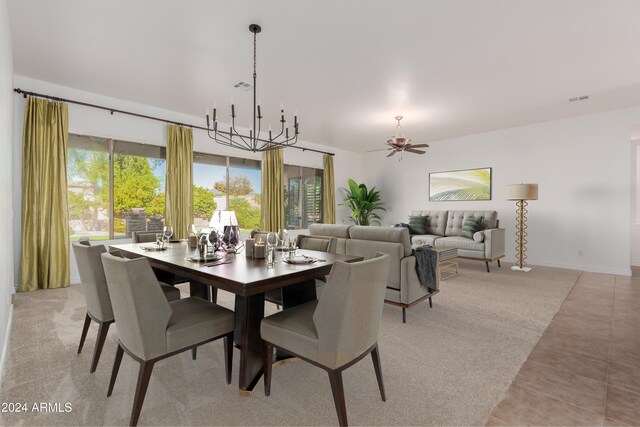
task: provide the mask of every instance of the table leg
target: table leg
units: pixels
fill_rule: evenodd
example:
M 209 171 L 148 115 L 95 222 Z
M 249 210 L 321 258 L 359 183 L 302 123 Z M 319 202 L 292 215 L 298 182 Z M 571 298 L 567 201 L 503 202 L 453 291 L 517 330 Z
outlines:
M 236 326 L 234 336 L 235 344 L 241 348 L 240 358 L 239 379 L 239 385 L 240 391 L 251 392 L 261 377 L 263 368 L 262 346 L 262 342 L 260 334 L 260 323 L 264 316 L 264 293 L 247 297 L 236 296 L 235 301 Z
M 202 298 L 206 300 L 209 300 L 209 286 L 203 284 L 193 280 L 192 279 L 189 283 L 190 292 L 190 296 L 196 296 Z

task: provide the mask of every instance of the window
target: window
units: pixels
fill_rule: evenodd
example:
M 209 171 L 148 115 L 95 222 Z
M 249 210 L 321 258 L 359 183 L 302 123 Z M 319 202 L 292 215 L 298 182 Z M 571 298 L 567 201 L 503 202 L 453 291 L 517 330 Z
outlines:
M 194 208 L 196 212 L 196 225 L 198 229 L 208 227 L 214 210 L 231 210 L 235 211 L 241 231 L 250 231 L 255 228 L 259 227 L 260 219 L 261 195 L 261 165 L 260 161 L 198 153 L 194 153 Z M 206 212 L 195 209 L 196 205 L 202 205 L 206 202 L 202 199 L 197 200 L 195 195 L 196 191 L 203 193 L 207 191 L 207 198 L 213 196 L 213 209 L 208 204 Z
M 322 198 L 323 178 L 323 170 L 289 165 L 285 165 L 284 171 L 285 181 L 285 220 L 286 228 L 291 229 L 304 229 L 308 228 L 309 224 L 323 222 Z
M 70 135 L 69 140 L 67 172 L 68 178 L 68 198 L 71 240 L 76 240 L 81 236 L 96 240 L 128 238 L 133 231 L 162 230 L 165 199 L 166 151 L 163 147 L 86 136 Z
M 93 240 L 130 238 L 133 231 L 161 231 L 164 224 L 166 165 L 166 148 L 158 146 L 70 134 L 67 161 L 69 221 L 71 239 L 76 240 L 80 237 L 88 237 Z M 235 210 L 242 231 L 259 227 L 261 202 L 261 161 L 199 153 L 194 153 L 194 181 L 193 196 L 195 224 L 198 229 L 207 228 L 215 210 Z

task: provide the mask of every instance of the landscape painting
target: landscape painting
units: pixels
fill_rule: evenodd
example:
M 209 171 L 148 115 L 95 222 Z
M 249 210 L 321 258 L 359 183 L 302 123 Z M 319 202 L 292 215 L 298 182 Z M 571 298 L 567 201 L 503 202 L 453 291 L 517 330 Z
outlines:
M 429 201 L 478 201 L 491 200 L 491 168 L 481 168 L 477 169 L 473 169 L 432 173 L 429 174 Z

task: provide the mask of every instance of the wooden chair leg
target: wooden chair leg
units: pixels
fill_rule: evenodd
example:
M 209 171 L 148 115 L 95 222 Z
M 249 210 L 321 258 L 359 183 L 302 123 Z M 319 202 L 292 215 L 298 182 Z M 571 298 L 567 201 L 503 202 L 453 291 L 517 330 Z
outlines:
M 337 413 L 340 426 L 348 426 L 344 389 L 342 379 L 342 375 L 341 371 L 328 370 L 328 373 L 330 381 L 332 391 Z
M 78 349 L 77 354 L 80 354 L 82 350 L 86 337 L 91 321 L 91 319 L 88 313 L 86 313 L 85 319 L 81 336 L 81 338 Z
M 273 346 L 267 342 L 263 340 L 263 350 L 264 388 L 265 396 L 269 396 L 270 394 L 271 379 L 273 358 Z
M 109 328 L 112 322 L 104 322 L 100 323 L 96 345 L 94 349 L 94 353 L 90 370 L 91 374 L 95 372 L 101 353 L 105 341 L 108 333 Z
M 228 385 L 231 384 L 232 378 L 233 351 L 234 335 L 233 331 L 224 337 L 224 348 L 225 366 L 226 380 Z
M 191 353 L 192 351 L 192 360 L 196 360 L 197 358 L 197 347 L 193 347 Z
M 115 383 L 123 356 L 124 350 L 119 343 L 117 350 L 112 371 L 107 397 L 111 396 Z
M 497 264 L 500 269 L 501 266 L 500 259 L 497 259 Z
M 145 397 L 148 385 L 155 361 L 144 361 L 140 363 L 139 373 L 131 416 L 130 422 L 130 426 L 136 426 L 138 421 L 141 410 Z
M 379 355 L 378 346 L 376 345 L 371 352 L 371 355 L 378 384 L 382 401 L 386 401 L 386 396 L 384 386 L 382 373 Z

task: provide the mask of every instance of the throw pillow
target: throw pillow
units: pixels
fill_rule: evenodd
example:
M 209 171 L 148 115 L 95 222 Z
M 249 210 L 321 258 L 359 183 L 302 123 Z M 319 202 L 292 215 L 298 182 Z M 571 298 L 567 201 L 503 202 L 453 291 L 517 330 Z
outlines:
M 484 240 L 484 233 L 481 231 L 479 231 L 473 234 L 473 240 L 476 242 L 483 242 Z
M 410 234 L 426 234 L 428 221 L 428 216 L 409 216 L 409 220 L 408 224 L 409 226 Z
M 476 218 L 470 215 L 464 223 L 461 232 L 461 236 L 466 238 L 473 239 L 473 235 L 480 230 L 483 218 L 483 217 Z

